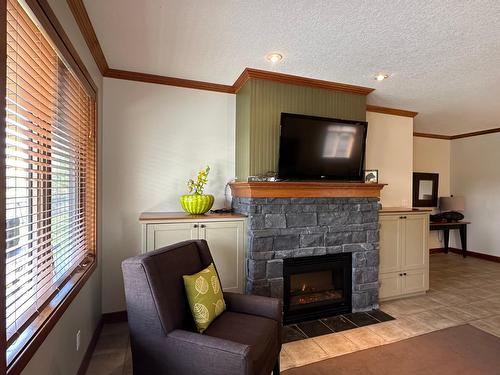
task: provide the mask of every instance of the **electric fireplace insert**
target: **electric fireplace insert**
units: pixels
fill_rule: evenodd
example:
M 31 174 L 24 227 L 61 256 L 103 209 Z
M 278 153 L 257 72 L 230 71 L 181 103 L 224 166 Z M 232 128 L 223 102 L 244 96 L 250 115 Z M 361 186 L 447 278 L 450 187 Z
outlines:
M 329 255 L 294 258 L 286 258 L 283 263 L 284 291 L 283 301 L 284 309 L 284 324 L 292 323 L 351 312 L 352 308 L 352 279 L 352 253 L 339 253 Z

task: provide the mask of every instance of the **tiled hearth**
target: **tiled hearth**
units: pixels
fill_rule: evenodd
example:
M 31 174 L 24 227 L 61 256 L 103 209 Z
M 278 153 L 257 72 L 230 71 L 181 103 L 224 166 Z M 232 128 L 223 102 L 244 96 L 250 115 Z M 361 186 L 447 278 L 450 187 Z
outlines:
M 393 317 L 379 310 L 374 310 L 367 312 L 360 312 L 341 315 L 288 325 L 283 327 L 283 342 L 285 343 L 335 333 L 388 321 L 395 319 Z

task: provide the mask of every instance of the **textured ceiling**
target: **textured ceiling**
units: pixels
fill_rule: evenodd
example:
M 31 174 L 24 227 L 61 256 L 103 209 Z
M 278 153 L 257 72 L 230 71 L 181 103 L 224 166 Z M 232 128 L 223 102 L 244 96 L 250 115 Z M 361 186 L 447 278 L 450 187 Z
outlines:
M 367 99 L 370 104 L 413 110 L 420 113 L 415 119 L 415 131 L 448 134 L 456 134 L 500 126 L 500 0 L 438 0 L 432 1 L 398 0 L 337 1 L 226 0 L 83 0 L 110 67 L 120 69 L 226 84 L 232 84 L 246 66 L 315 78 L 377 88 Z M 286 57 L 274 67 L 263 58 L 269 51 L 279 51 Z M 382 82 L 375 82 L 373 74 L 386 71 L 392 78 Z

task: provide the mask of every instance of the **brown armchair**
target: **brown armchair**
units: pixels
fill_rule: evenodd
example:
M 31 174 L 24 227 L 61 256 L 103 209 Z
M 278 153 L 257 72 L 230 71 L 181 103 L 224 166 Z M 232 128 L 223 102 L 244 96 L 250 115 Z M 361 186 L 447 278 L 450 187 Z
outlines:
M 139 375 L 170 374 L 202 374 L 207 375 L 252 374 L 279 374 L 279 355 L 281 348 L 282 309 L 280 300 L 265 297 L 232 293 L 224 293 L 227 308 L 225 312 L 216 319 L 203 334 L 197 333 L 186 296 L 182 276 L 198 272 L 213 262 L 206 240 L 183 242 L 125 260 L 122 265 L 127 306 L 134 374 Z

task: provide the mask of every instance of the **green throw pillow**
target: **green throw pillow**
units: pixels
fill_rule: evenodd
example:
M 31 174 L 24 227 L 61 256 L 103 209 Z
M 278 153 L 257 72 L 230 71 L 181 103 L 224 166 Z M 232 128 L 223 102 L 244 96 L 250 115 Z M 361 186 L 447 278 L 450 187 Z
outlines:
M 184 275 L 183 278 L 188 300 L 198 331 L 201 333 L 206 330 L 213 320 L 223 312 L 226 308 L 219 279 L 213 263 L 211 263 L 207 268 L 193 275 Z

